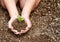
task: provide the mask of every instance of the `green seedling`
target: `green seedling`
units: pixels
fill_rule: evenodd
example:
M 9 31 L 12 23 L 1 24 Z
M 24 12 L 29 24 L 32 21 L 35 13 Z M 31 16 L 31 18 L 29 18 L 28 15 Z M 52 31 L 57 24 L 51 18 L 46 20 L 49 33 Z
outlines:
M 24 21 L 24 20 L 19 14 L 17 20 L 20 22 Z

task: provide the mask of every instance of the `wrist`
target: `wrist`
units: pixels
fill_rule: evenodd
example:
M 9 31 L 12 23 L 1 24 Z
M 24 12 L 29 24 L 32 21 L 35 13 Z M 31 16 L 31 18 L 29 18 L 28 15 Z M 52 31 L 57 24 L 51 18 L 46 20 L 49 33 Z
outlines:
M 16 15 L 12 15 L 11 18 L 17 18 L 18 16 L 18 14 L 14 14 Z
M 22 15 L 22 18 L 26 19 L 30 17 L 27 15 Z

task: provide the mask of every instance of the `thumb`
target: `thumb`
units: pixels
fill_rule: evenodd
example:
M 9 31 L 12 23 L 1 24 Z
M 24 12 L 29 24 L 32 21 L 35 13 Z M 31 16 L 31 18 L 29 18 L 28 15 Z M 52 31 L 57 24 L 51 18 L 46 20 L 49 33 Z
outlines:
M 16 18 L 11 18 L 8 23 L 8 27 L 13 29 L 12 23 L 13 23 Z
M 11 18 L 8 23 L 8 27 L 11 28 L 13 28 L 12 23 L 13 22 Z
M 28 18 L 26 19 L 25 20 L 25 21 L 27 25 L 28 28 L 31 28 L 32 25 L 30 19 Z

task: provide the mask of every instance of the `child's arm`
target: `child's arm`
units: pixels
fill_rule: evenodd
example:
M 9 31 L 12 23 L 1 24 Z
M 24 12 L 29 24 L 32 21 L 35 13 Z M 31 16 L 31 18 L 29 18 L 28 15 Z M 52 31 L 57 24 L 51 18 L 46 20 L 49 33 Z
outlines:
M 8 11 L 11 18 L 8 23 L 8 27 L 12 29 L 13 29 L 12 22 L 17 18 L 18 14 L 18 12 L 16 6 L 15 0 L 4 0 L 5 5 Z
M 34 7 L 35 1 L 36 0 L 26 0 L 24 7 L 22 11 L 22 16 L 25 16 L 25 19 L 27 16 L 28 18 L 31 12 L 33 7 Z
M 25 20 L 25 21 L 27 24 L 26 30 L 21 30 L 21 33 L 24 33 L 28 31 L 31 27 L 31 22 L 29 18 L 30 12 L 31 14 L 32 8 L 33 8 L 36 1 L 34 0 L 26 0 L 24 7 L 22 11 L 22 16 Z

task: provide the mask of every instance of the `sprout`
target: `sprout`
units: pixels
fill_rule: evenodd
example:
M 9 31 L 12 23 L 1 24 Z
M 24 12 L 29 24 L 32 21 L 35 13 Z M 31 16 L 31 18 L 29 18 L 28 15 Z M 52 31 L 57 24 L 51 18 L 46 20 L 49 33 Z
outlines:
M 24 21 L 24 20 L 19 14 L 17 20 L 20 22 Z

